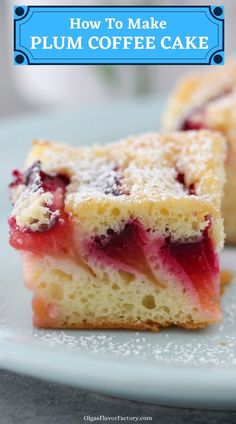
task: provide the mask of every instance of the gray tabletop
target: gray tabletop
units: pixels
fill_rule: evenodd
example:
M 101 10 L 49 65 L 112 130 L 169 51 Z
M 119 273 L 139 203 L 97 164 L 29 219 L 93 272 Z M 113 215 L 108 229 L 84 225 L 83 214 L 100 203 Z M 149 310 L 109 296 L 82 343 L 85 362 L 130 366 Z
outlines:
M 24 376 L 11 373 L 0 370 L 0 424 L 74 424 L 116 422 L 134 422 L 130 417 L 151 417 L 153 421 L 147 421 L 157 424 L 178 424 L 182 423 L 199 424 L 236 424 L 236 412 L 219 411 L 207 411 L 172 408 L 153 405 L 111 397 L 106 397 L 93 393 L 56 384 L 45 382 Z M 129 417 L 127 421 L 107 421 L 106 417 L 118 417 L 116 416 Z M 104 417 L 95 421 L 94 417 L 100 417 Z

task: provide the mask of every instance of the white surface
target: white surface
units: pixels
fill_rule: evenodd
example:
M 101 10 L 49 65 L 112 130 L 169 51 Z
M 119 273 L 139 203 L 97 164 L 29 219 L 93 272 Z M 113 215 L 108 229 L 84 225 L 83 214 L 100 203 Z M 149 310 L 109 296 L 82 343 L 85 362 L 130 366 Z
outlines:
M 0 367 L 26 373 L 96 391 L 153 402 L 171 405 L 234 409 L 236 401 L 236 290 L 233 284 L 228 290 L 223 300 L 224 321 L 220 324 L 201 331 L 166 330 L 156 334 L 146 332 L 110 331 L 50 331 L 33 329 L 31 323 L 30 294 L 23 286 L 19 255 L 8 246 L 6 218 L 10 209 L 5 188 L 10 178 L 10 170 L 22 163 L 32 138 L 40 136 L 67 141 L 74 144 L 107 141 L 138 131 L 156 128 L 157 103 L 152 101 L 144 103 L 107 105 L 92 109 L 39 118 L 30 116 L 0 125 L 1 165 L 1 225 L 0 230 L 1 244 L 0 267 L 1 271 L 0 290 Z M 236 272 L 235 249 L 224 250 L 222 257 L 223 266 Z
M 71 105 L 92 104 L 108 98 L 113 99 L 135 97 L 140 87 L 140 80 L 145 79 L 152 93 L 166 95 L 174 86 L 177 79 L 182 78 L 184 74 L 202 72 L 210 68 L 199 66 L 158 65 L 148 66 L 116 66 L 112 68 L 116 75 L 115 81 L 111 81 L 107 74 L 107 69 L 102 71 L 103 67 L 99 66 L 17 66 L 13 65 L 13 46 L 12 8 L 13 4 L 29 5 L 52 4 L 65 4 L 69 5 L 78 4 L 89 5 L 93 4 L 122 5 L 127 5 L 127 0 L 110 0 L 104 1 L 86 0 L 82 2 L 75 0 L 57 0 L 51 1 L 42 0 L 1 0 L 0 27 L 0 49 L 1 53 L 0 70 L 1 75 L 0 82 L 1 97 L 5 99 L 0 105 L 0 116 L 17 113 L 30 107 L 66 106 Z M 236 4 L 235 0 L 215 0 L 213 5 L 225 5 L 225 31 L 226 61 L 231 53 L 235 51 L 235 41 L 236 31 L 235 22 Z M 153 5 L 209 5 L 209 0 L 176 0 L 172 1 L 162 0 L 157 2 L 153 0 L 129 0 L 128 4 L 133 5 L 145 4 L 146 6 Z

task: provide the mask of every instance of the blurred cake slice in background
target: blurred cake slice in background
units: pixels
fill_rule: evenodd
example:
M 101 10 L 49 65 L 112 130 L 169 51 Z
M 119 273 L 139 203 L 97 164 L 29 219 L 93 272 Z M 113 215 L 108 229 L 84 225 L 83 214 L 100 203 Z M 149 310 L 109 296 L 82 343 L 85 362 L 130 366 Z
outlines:
M 209 129 L 221 131 L 226 137 L 228 144 L 228 152 L 226 162 L 226 182 L 222 209 L 223 213 L 226 236 L 226 240 L 230 243 L 236 243 L 236 136 L 236 59 L 232 59 L 226 66 L 214 68 L 212 67 L 207 71 L 200 71 L 198 75 L 187 77 L 178 83 L 168 103 L 162 122 L 162 128 L 164 131 L 181 130 L 186 131 L 204 129 Z

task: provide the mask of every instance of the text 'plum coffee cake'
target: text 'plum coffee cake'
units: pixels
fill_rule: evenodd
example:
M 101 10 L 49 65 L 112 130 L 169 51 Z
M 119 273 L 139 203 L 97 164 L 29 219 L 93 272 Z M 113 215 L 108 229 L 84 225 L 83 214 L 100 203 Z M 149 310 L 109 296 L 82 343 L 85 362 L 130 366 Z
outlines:
M 226 65 L 195 76 L 185 77 L 176 87 L 173 94 L 170 99 L 163 117 L 163 127 L 164 131 L 183 130 L 183 131 L 204 129 L 209 129 L 222 132 L 226 137 L 228 145 L 228 152 L 225 164 L 226 168 L 226 183 L 222 207 L 226 236 L 226 240 L 230 243 L 236 244 L 236 198 L 235 194 L 236 188 L 236 57 Z
M 218 321 L 221 317 L 219 286 L 219 270 L 218 255 L 224 240 L 223 224 L 220 210 L 224 179 L 225 142 L 222 134 L 204 131 L 181 132 L 163 136 L 153 133 L 128 138 L 115 143 L 102 146 L 71 148 L 65 145 L 46 142 L 34 142 L 25 170 L 13 172 L 14 179 L 10 186 L 11 197 L 14 207 L 9 221 L 10 229 L 10 244 L 22 254 L 25 283 L 33 292 L 33 321 L 35 326 L 49 328 L 106 328 L 153 329 L 173 325 L 189 328 L 199 328 Z

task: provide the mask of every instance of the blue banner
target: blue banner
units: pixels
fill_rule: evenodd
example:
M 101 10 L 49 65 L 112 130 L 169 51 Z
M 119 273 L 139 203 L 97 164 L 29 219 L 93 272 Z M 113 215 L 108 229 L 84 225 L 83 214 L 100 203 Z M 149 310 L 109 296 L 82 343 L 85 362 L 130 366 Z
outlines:
M 77 64 L 193 64 L 220 65 L 224 64 L 224 6 L 158 6 L 154 7 L 108 6 L 15 6 L 14 11 L 14 64 L 20 65 Z

